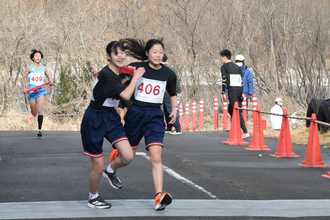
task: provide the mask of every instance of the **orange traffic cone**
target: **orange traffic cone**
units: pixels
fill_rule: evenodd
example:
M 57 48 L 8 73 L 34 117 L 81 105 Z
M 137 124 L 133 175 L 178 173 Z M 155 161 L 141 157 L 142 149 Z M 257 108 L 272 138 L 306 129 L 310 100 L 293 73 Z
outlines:
M 280 138 L 278 146 L 278 149 L 275 155 L 270 155 L 271 157 L 280 158 L 299 158 L 300 156 L 295 155 L 292 150 L 292 145 L 290 131 L 289 122 L 287 117 L 283 117 L 282 120 L 282 124 L 280 134 Z M 283 115 L 288 115 L 287 109 L 284 109 L 283 111 Z
M 28 115 L 29 120 L 31 121 L 34 117 L 33 115 Z
M 329 167 L 327 164 L 326 166 L 322 160 L 319 139 L 318 130 L 318 126 L 316 122 L 315 123 L 316 118 L 316 114 L 314 112 L 311 117 L 310 130 L 308 142 L 306 156 L 305 160 L 302 164 L 298 164 L 299 166 L 306 167 Z
M 72 130 L 77 131 L 77 125 L 75 121 L 73 128 L 75 128 Z
M 0 123 L 0 131 L 2 131 L 2 127 Z
M 256 109 L 258 111 L 254 111 L 253 114 L 253 129 L 252 142 L 249 148 L 245 148 L 246 150 L 255 151 L 269 151 L 272 149 L 267 148 L 266 144 L 265 146 L 265 141 L 263 132 L 264 128 L 264 123 L 262 120 L 261 114 L 260 111 L 260 106 L 258 105 L 257 104 Z
M 238 106 L 238 102 L 235 102 L 234 107 L 233 114 L 230 131 L 229 138 L 227 141 L 223 141 L 222 144 L 233 145 L 246 145 L 250 144 L 248 142 L 244 142 L 241 135 L 241 130 L 239 113 Z
M 321 176 L 329 179 L 330 179 L 330 172 L 329 172 L 326 174 Z

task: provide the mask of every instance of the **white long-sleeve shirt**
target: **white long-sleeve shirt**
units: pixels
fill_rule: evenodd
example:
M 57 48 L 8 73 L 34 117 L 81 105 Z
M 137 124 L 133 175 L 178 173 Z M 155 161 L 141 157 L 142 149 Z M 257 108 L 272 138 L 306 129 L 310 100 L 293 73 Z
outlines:
M 282 121 L 283 116 L 282 118 L 282 116 L 272 115 L 270 115 L 270 121 L 272 125 L 272 128 L 275 129 L 281 129 Z M 271 108 L 271 113 L 282 114 L 283 114 L 283 110 L 280 105 L 276 104 Z

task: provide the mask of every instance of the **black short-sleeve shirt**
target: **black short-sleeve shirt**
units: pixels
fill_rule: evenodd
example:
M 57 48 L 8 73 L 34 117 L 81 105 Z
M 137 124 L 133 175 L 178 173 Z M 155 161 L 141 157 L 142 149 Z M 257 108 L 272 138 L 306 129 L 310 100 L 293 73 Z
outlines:
M 104 106 L 105 101 L 109 98 L 119 100 L 120 98 L 119 94 L 125 89 L 122 84 L 122 82 L 121 77 L 113 72 L 109 67 L 110 66 L 105 66 L 100 72 L 95 82 L 94 89 L 93 87 L 91 98 L 90 106 L 91 108 L 100 110 L 109 108 L 110 107 Z
M 144 74 L 141 78 L 147 79 L 151 80 L 155 82 L 155 84 L 145 85 L 141 85 L 138 80 L 138 82 L 136 86 L 136 91 L 146 92 L 158 94 L 157 87 L 157 82 L 158 80 L 161 85 L 162 82 L 166 82 L 166 86 L 165 90 L 167 90 L 170 96 L 175 96 L 176 94 L 176 75 L 171 69 L 164 65 L 162 65 L 160 69 L 155 69 L 151 68 L 148 64 L 148 62 L 135 62 L 137 63 L 132 63 L 127 66 L 134 66 L 137 68 L 136 69 L 140 67 L 144 67 L 146 71 Z M 161 103 L 155 103 L 137 100 L 135 92 L 134 93 L 131 99 L 133 102 L 133 104 L 144 107 L 159 107 L 163 104 Z M 162 97 L 157 97 L 162 99 L 164 98 Z
M 243 74 L 240 68 L 237 64 L 231 62 L 227 62 L 229 63 L 224 64 L 221 66 L 222 80 L 222 90 L 224 94 L 225 92 L 225 90 L 231 88 L 230 75 L 240 75 L 241 79 L 241 83 L 242 82 L 238 87 L 243 87 L 243 83 L 242 78 L 243 78 Z

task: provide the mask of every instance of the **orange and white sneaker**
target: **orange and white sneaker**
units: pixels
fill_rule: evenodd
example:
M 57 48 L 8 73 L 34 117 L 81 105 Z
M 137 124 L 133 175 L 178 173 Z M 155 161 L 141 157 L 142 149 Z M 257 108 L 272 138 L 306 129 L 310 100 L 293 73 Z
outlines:
M 156 194 L 155 201 L 155 210 L 163 210 L 165 209 L 167 205 L 171 204 L 172 200 L 172 198 L 170 194 L 166 192 L 164 193 L 160 193 L 160 192 Z
M 117 149 L 114 149 L 110 155 L 110 163 L 111 163 L 120 155 Z

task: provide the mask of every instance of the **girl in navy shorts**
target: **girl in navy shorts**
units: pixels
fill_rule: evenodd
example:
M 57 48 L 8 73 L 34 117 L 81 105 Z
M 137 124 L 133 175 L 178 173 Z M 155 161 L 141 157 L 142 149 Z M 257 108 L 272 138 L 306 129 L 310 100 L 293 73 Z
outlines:
M 33 65 L 28 66 L 21 80 L 21 82 L 23 89 L 23 93 L 26 93 L 27 89 L 26 89 L 24 80 L 28 76 L 29 85 L 29 89 L 32 89 L 41 85 L 45 83 L 44 81 L 45 75 L 47 76 L 51 86 L 53 84 L 52 79 L 45 66 L 41 65 L 41 61 L 43 57 L 42 52 L 37 50 L 32 50 L 30 57 L 33 62 Z M 46 92 L 44 87 L 38 88 L 38 93 L 29 93 L 28 96 L 32 115 L 35 117 L 38 115 L 38 131 L 37 136 L 42 138 L 42 134 L 41 130 L 43 121 L 43 114 L 42 110 L 44 105 Z
M 102 69 L 98 75 L 91 95 L 91 102 L 84 115 L 81 126 L 81 137 L 85 155 L 91 157 L 93 169 L 89 177 L 89 189 L 90 191 L 87 206 L 93 208 L 109 208 L 112 206 L 98 195 L 98 185 L 102 175 L 107 178 L 112 186 L 119 190 L 122 186 L 121 182 L 116 176 L 115 170 L 128 164 L 132 161 L 134 156 L 131 146 L 128 141 L 122 124 L 121 119 L 115 108 L 118 104 L 120 99 L 129 100 L 135 88 L 137 81 L 145 72 L 144 68 L 134 68 L 134 75 L 131 79 L 130 85 L 125 89 L 122 84 L 127 82 L 127 79 L 122 79 L 119 75 L 119 68 L 124 66 L 126 58 L 126 54 L 123 47 L 122 43 L 117 41 L 112 41 L 107 46 L 106 51 L 109 64 Z M 112 146 L 118 150 L 121 155 L 113 162 L 106 166 L 104 162 L 103 151 L 102 147 L 104 138 L 111 142 Z
M 133 103 L 128 110 L 125 116 L 125 130 L 129 141 L 134 151 L 134 155 L 143 136 L 145 139 L 146 149 L 148 150 L 152 167 L 152 176 L 156 193 L 155 200 L 155 210 L 162 210 L 171 203 L 172 199 L 170 194 L 163 191 L 163 171 L 161 158 L 163 145 L 163 140 L 165 132 L 165 127 L 163 111 L 160 108 L 163 102 L 165 90 L 167 90 L 171 97 L 171 103 L 173 111 L 170 115 L 171 119 L 170 123 L 174 123 L 177 115 L 176 80 L 176 74 L 169 68 L 162 65 L 162 61 L 164 53 L 164 46 L 162 40 L 154 39 L 149 40 L 146 44 L 142 41 L 134 39 L 123 39 L 124 49 L 129 55 L 144 62 L 139 62 L 128 64 L 137 68 L 144 67 L 146 72 L 137 82 L 134 93 L 131 99 Z

